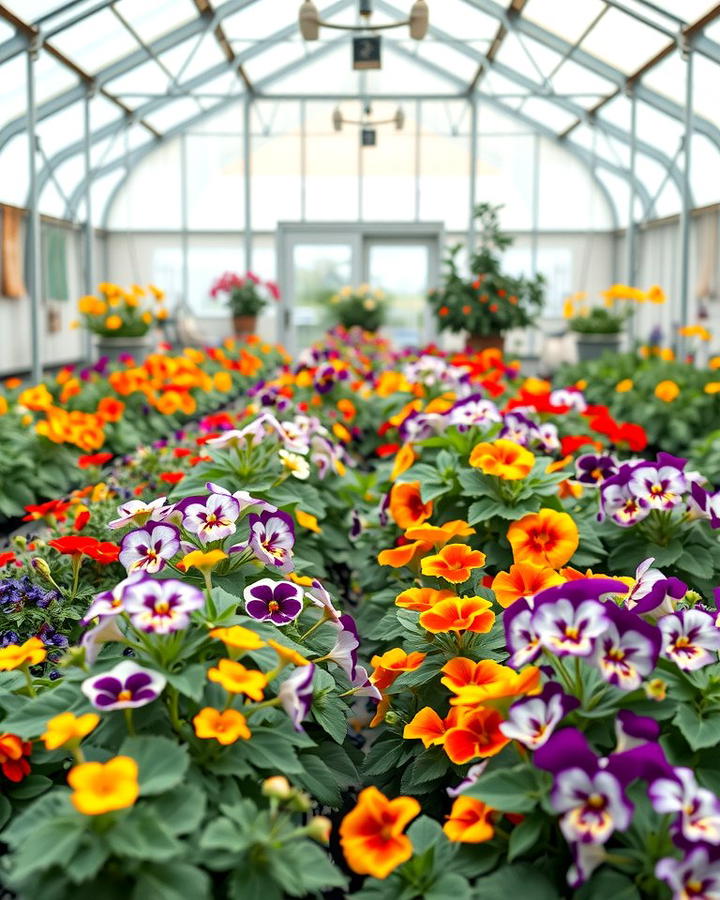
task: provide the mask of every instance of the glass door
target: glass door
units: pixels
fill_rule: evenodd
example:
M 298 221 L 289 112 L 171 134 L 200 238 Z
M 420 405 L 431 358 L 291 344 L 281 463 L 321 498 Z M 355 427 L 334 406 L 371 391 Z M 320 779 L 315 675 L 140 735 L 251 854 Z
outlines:
M 277 243 L 282 310 L 279 320 L 278 338 L 293 355 L 319 340 L 333 322 L 329 298 L 345 286 L 356 286 L 365 283 L 384 292 L 388 306 L 388 316 L 383 331 L 397 346 L 418 346 L 433 339 L 432 321 L 425 299 L 428 289 L 436 283 L 442 236 L 442 226 L 401 225 L 352 223 L 325 225 L 281 223 L 278 230 Z

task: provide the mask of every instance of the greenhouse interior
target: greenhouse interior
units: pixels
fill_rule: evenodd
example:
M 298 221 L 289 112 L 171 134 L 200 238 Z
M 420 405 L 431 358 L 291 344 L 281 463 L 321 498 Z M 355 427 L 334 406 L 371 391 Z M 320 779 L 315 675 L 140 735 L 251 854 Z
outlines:
M 0 4 L 0 896 L 5 900 L 281 900 L 288 897 L 371 900 L 504 900 L 515 890 L 532 900 L 720 900 L 720 4 L 691 0 L 11 0 Z

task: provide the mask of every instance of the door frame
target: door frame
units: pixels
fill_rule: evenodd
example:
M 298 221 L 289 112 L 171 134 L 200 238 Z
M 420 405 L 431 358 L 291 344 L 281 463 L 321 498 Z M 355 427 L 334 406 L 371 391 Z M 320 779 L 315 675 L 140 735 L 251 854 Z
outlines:
M 372 242 L 407 244 L 422 242 L 428 245 L 428 287 L 436 286 L 439 282 L 441 258 L 444 250 L 445 236 L 444 222 L 349 222 L 335 221 L 330 222 L 278 222 L 276 237 L 276 255 L 278 267 L 278 284 L 281 292 L 280 309 L 277 318 L 277 339 L 292 354 L 296 352 L 290 292 L 294 248 L 297 244 L 310 243 L 349 243 L 352 247 L 352 274 L 354 285 L 367 280 L 369 256 L 369 246 Z M 436 334 L 432 331 L 425 335 L 427 340 L 433 340 Z

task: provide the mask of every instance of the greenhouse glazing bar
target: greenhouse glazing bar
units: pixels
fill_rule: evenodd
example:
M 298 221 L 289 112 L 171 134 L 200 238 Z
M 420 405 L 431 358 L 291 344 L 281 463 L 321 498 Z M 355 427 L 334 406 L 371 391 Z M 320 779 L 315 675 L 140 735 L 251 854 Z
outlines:
M 84 103 L 84 132 L 83 136 L 84 144 L 84 172 L 86 215 L 84 234 L 85 291 L 89 295 L 94 293 L 96 279 L 94 261 L 94 234 L 92 196 L 92 183 L 93 185 L 91 154 L 91 106 L 93 94 L 92 86 L 88 86 Z M 83 338 L 85 358 L 90 361 L 92 353 L 92 339 L 90 330 L 85 328 Z
M 35 108 L 35 65 L 38 53 L 37 46 L 31 45 L 27 51 L 27 121 L 29 156 L 29 191 L 27 244 L 30 256 L 29 279 L 29 290 L 31 306 L 31 361 L 32 377 L 35 383 L 40 383 L 42 379 L 42 353 L 40 339 L 41 292 L 42 288 L 41 261 L 41 242 L 37 166 L 37 142 Z
M 683 325 L 688 322 L 689 302 L 689 264 L 690 244 L 691 180 L 692 140 L 694 127 L 692 103 L 694 94 L 693 76 L 694 72 L 693 46 L 688 42 L 684 48 L 686 59 L 686 82 L 684 148 L 683 170 L 684 174 L 680 223 L 680 321 Z M 681 335 L 680 340 L 681 359 L 685 356 L 686 339 Z

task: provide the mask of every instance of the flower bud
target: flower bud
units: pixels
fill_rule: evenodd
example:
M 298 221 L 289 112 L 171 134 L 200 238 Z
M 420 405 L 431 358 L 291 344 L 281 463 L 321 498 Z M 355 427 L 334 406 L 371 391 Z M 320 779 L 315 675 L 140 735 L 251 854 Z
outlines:
M 41 577 L 49 582 L 54 583 L 49 565 L 42 557 L 33 557 L 31 561 L 32 566 Z
M 701 602 L 703 598 L 697 591 L 693 590 L 688 590 L 685 595 L 684 600 L 691 606 L 693 606 L 699 602 Z
M 395 726 L 401 723 L 401 718 L 398 713 L 390 710 L 384 715 L 384 721 L 387 725 L 391 726 Z
M 288 809 L 298 812 L 307 812 L 311 809 L 312 803 L 311 798 L 306 794 L 299 791 L 295 791 L 288 804 Z
M 644 685 L 644 690 L 647 698 L 659 702 L 666 700 L 668 684 L 661 678 L 656 678 L 651 680 Z
M 27 544 L 27 541 L 24 535 L 15 535 L 12 539 L 12 543 L 18 548 L 22 550 L 26 548 Z
M 284 776 L 279 775 L 268 778 L 263 782 L 262 789 L 263 796 L 277 799 L 283 801 L 290 799 L 294 795 L 295 790 Z
M 324 816 L 316 816 L 310 820 L 307 826 L 307 836 L 319 843 L 327 845 L 329 842 L 332 826 L 331 820 Z

